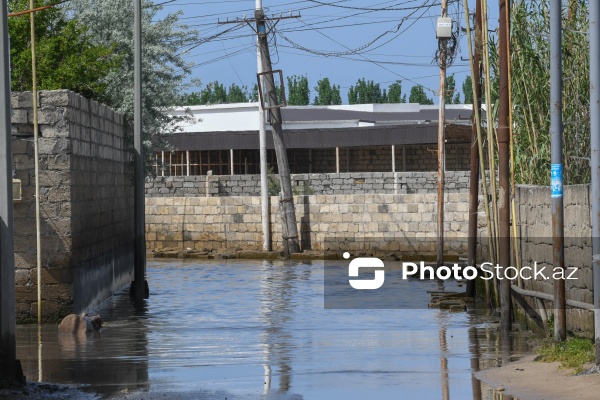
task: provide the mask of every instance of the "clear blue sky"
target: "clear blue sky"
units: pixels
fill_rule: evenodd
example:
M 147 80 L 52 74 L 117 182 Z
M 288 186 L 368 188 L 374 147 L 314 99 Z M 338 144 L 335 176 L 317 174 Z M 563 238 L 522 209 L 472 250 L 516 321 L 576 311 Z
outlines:
M 262 0 L 267 15 L 281 15 L 300 14 L 301 18 L 280 21 L 276 27 L 275 41 L 271 42 L 271 52 L 274 69 L 282 69 L 285 76 L 304 75 L 308 77 L 312 100 L 315 94 L 313 89 L 319 79 L 326 77 L 333 83 L 341 86 L 343 103 L 347 103 L 347 89 L 360 78 L 371 79 L 385 88 L 398 79 L 402 81 L 403 93 L 408 93 L 415 84 L 423 85 L 429 97 L 437 103 L 437 90 L 439 86 L 439 67 L 432 61 L 437 47 L 435 24 L 440 12 L 440 0 L 369 1 L 365 0 L 320 0 L 316 1 Z M 203 42 L 185 56 L 195 64 L 192 75 L 204 84 L 217 80 L 227 86 L 234 83 L 251 87 L 256 80 L 256 35 L 249 25 L 244 24 L 215 38 L 210 38 L 237 25 L 219 25 L 217 21 L 254 16 L 255 0 L 177 0 L 164 4 L 164 12 L 183 11 L 180 20 L 199 32 L 199 41 Z M 458 90 L 469 71 L 466 37 L 461 33 L 460 46 L 454 63 L 448 70 L 448 75 L 455 74 Z M 449 13 L 461 26 L 465 26 L 462 1 L 449 0 Z M 497 1 L 490 3 L 490 26 L 496 27 Z M 474 12 L 474 0 L 469 0 L 471 12 Z M 355 53 L 349 52 L 364 47 Z

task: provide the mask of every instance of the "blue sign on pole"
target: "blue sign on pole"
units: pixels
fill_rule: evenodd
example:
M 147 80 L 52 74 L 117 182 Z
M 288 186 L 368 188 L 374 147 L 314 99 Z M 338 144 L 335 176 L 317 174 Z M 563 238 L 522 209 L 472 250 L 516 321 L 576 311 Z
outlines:
M 551 197 L 563 197 L 563 164 L 551 164 L 551 179 L 550 183 L 551 191 Z

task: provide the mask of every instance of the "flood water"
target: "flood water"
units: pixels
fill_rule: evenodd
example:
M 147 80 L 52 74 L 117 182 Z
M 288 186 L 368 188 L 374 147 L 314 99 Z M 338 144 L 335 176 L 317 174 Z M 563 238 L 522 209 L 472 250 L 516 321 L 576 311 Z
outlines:
M 103 331 L 83 337 L 59 336 L 57 325 L 17 326 L 17 352 L 28 380 L 58 383 L 87 384 L 91 390 L 107 398 L 128 393 L 161 394 L 162 398 L 176 398 L 185 393 L 196 393 L 192 398 L 358 399 L 493 399 L 492 390 L 472 377 L 476 370 L 498 366 L 526 352 L 526 335 L 514 334 L 503 338 L 498 333 L 493 315 L 481 310 L 455 312 L 433 309 L 369 310 L 333 310 L 323 308 L 323 262 L 211 261 L 192 262 L 167 260 L 149 262 L 146 268 L 151 297 L 136 307 L 125 290 L 96 309 L 106 322 Z M 410 282 L 410 295 L 422 296 L 430 287 L 417 280 Z

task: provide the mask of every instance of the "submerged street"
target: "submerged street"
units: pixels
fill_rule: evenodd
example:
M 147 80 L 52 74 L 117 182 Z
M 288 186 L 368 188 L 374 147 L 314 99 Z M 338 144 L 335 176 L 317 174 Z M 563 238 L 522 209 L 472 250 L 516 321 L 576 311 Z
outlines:
M 492 317 L 484 311 L 452 312 L 428 308 L 393 310 L 332 310 L 323 308 L 323 262 L 291 263 L 264 261 L 213 261 L 191 262 L 171 260 L 148 262 L 150 297 L 141 308 L 135 308 L 126 290 L 119 293 L 96 310 L 106 322 L 103 331 L 83 338 L 58 336 L 57 325 L 42 326 L 40 345 L 37 325 L 21 325 L 17 331 L 17 352 L 29 381 L 90 385 L 84 390 L 97 393 L 103 398 L 151 399 L 156 398 L 271 398 L 292 399 L 437 398 L 483 399 L 492 397 L 492 390 L 473 378 L 474 370 L 496 366 L 521 356 L 526 349 L 525 336 L 513 335 L 510 347 L 502 345 Z M 410 280 L 401 295 L 419 297 L 437 287 L 436 283 Z

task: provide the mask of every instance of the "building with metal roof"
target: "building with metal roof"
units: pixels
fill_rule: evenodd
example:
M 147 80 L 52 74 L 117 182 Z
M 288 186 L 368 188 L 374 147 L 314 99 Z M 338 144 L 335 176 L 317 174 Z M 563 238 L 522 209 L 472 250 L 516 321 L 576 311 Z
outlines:
M 284 138 L 292 173 L 348 172 L 363 171 L 377 172 L 402 171 L 435 171 L 437 166 L 438 107 L 434 106 L 414 104 L 362 104 L 358 105 L 324 106 L 291 106 L 282 109 Z M 172 149 L 157 151 L 156 175 L 204 175 L 211 171 L 214 175 L 235 174 L 259 174 L 259 125 L 258 103 L 239 103 L 178 108 L 173 115 L 187 115 L 192 117 L 180 126 L 181 132 L 165 137 Z M 472 106 L 468 105 L 447 105 L 446 110 L 446 169 L 451 170 L 468 170 Z M 267 123 L 267 143 L 269 164 L 276 173 L 276 164 L 270 127 Z

